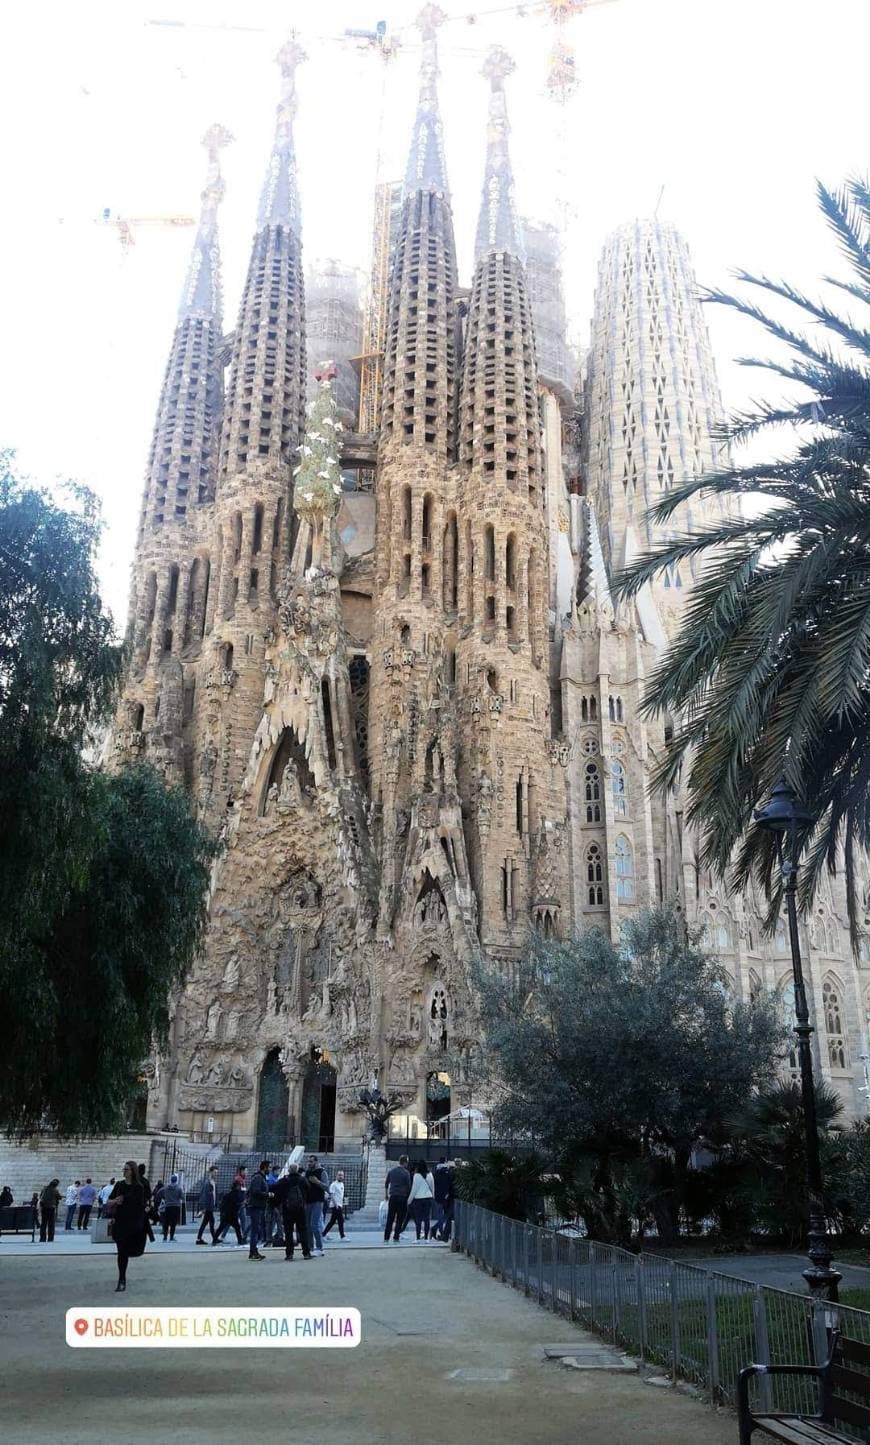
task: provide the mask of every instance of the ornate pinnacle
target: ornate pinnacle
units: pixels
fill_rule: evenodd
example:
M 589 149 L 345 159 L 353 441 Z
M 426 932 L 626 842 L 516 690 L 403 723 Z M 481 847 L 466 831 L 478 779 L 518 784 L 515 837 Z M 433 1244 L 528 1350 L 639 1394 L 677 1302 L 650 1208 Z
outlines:
M 428 190 L 446 195 L 448 191 L 441 122 L 437 96 L 438 61 L 436 31 L 447 17 L 437 4 L 429 3 L 420 12 L 415 23 L 420 31 L 422 39 L 419 98 L 405 180 L 405 191 Z
M 481 71 L 482 76 L 490 80 L 493 91 L 503 89 L 504 81 L 516 68 L 514 60 L 503 47 L 496 45 L 489 49 Z
M 436 4 L 428 2 L 416 17 L 415 24 L 421 34 L 422 40 L 434 39 L 437 30 L 447 19 L 445 12 Z
M 208 169 L 206 183 L 201 195 L 201 210 L 198 228 L 183 290 L 179 314 L 181 318 L 194 314 L 220 316 L 221 304 L 220 269 L 217 236 L 217 210 L 225 192 L 225 185 L 220 171 L 219 150 L 233 140 L 231 133 L 219 124 L 212 124 L 201 141 L 208 154 Z
M 208 218 L 213 219 L 218 205 L 223 198 L 225 191 L 225 186 L 220 170 L 219 151 L 234 140 L 234 136 L 223 126 L 216 123 L 209 127 L 202 139 L 202 144 L 208 155 L 208 172 L 205 187 L 201 195 L 202 207 L 201 226 Z
M 276 57 L 282 76 L 281 93 L 277 109 L 276 132 L 266 179 L 261 196 L 258 218 L 258 229 L 271 225 L 282 225 L 298 233 L 300 224 L 298 192 L 296 182 L 293 140 L 293 123 L 297 108 L 297 97 L 295 77 L 298 66 L 308 57 L 293 36 L 280 49 Z
M 502 46 L 492 46 L 488 52 L 481 73 L 491 84 L 487 136 L 487 151 L 482 204 L 478 226 L 475 253 L 478 259 L 489 251 L 505 252 L 524 260 L 524 251 L 521 233 L 513 202 L 513 179 L 508 150 L 508 124 L 504 80 L 515 70 L 515 62 Z

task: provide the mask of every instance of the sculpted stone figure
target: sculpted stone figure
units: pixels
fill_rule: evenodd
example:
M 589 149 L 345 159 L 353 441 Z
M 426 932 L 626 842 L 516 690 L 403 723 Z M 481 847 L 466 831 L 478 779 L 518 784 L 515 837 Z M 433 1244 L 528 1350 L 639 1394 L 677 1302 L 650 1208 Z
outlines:
M 209 1040 L 214 1040 L 217 1036 L 222 1011 L 220 1005 L 215 1001 L 210 1006 L 207 1012 L 205 1038 Z

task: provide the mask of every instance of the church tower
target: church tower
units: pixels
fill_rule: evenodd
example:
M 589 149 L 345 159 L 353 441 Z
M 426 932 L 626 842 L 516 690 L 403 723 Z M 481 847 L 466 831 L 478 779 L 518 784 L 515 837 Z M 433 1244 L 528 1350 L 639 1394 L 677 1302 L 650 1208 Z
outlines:
M 456 782 L 455 745 L 446 688 L 444 641 L 446 614 L 455 611 L 457 523 L 455 505 L 450 505 L 450 470 L 455 446 L 456 264 L 454 236 L 437 94 L 438 63 L 436 33 L 445 16 L 431 3 L 417 17 L 423 45 L 419 97 L 405 179 L 389 298 L 376 489 L 375 585 L 370 717 L 371 794 L 378 821 L 381 862 L 380 937 L 387 937 L 403 906 L 409 914 L 417 900 L 407 890 L 421 886 L 441 892 L 459 888 L 461 909 L 467 917 L 471 908 Z M 420 878 L 419 865 L 431 829 L 439 831 L 448 858 Z M 448 867 L 453 881 L 436 876 Z
M 596 509 L 606 561 L 616 571 L 656 540 L 646 514 L 672 486 L 724 464 L 715 433 L 723 415 L 707 329 L 698 298 L 698 286 L 685 240 L 671 224 L 640 220 L 620 228 L 606 241 L 599 265 L 586 388 L 584 461 L 587 491 Z M 651 591 L 669 632 L 678 622 L 683 595 L 693 579 L 677 571 L 655 581 Z M 674 533 L 692 524 L 692 507 L 689 503 L 671 519 Z
M 275 625 L 278 585 L 289 555 L 291 479 L 303 435 L 306 391 L 305 316 L 300 213 L 293 132 L 297 103 L 295 75 L 305 53 L 291 40 L 278 52 L 281 86 L 274 141 L 258 209 L 257 222 L 232 350 L 231 371 L 223 417 L 212 543 L 214 562 L 207 617 L 209 663 L 197 708 L 197 748 L 201 761 L 196 793 L 205 818 L 216 824 L 239 785 L 262 708 L 266 638 Z
M 133 572 L 129 628 L 130 664 L 115 731 L 116 754 L 122 762 L 145 757 L 177 784 L 184 776 L 184 741 L 204 627 L 209 585 L 209 528 L 217 469 L 221 402 L 221 384 L 218 358 L 222 321 L 217 212 L 225 190 L 219 166 L 219 150 L 233 138 L 221 126 L 212 126 L 202 141 L 208 153 L 208 171 L 197 232 L 186 277 L 150 449 Z
M 512 958 L 520 951 L 539 902 L 535 860 L 541 846 L 549 854 L 565 816 L 560 782 L 547 756 L 550 729 L 547 549 L 535 343 L 525 271 L 523 241 L 514 205 L 504 84 L 515 65 L 503 49 L 492 48 L 483 69 L 491 87 L 485 171 L 467 322 L 460 397 L 457 604 L 460 616 L 455 665 L 463 753 L 462 786 L 474 803 L 468 832 L 471 863 L 480 914 L 480 940 L 485 949 Z M 557 919 L 549 858 L 546 888 L 550 921 Z

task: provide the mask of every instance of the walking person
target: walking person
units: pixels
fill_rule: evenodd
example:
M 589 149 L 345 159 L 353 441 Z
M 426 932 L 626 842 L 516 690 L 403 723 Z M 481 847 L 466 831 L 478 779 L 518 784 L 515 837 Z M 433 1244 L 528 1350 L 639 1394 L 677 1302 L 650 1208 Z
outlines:
M 42 1191 L 39 1197 L 40 1235 L 40 1242 L 54 1242 L 56 1213 L 61 1198 L 58 1188 L 59 1180 L 54 1177 Z
M 204 1234 L 207 1227 L 211 1230 L 211 1244 L 217 1243 L 217 1232 L 215 1226 L 215 1213 L 217 1209 L 217 1166 L 211 1166 L 208 1170 L 200 1189 L 197 1206 L 201 1212 L 202 1216 L 196 1240 L 196 1245 L 205 1245 Z
M 388 1243 L 392 1230 L 394 1243 L 400 1242 L 400 1234 L 405 1221 L 408 1199 L 411 1188 L 411 1178 L 407 1168 L 408 1158 L 402 1155 L 398 1164 L 388 1171 L 385 1182 L 385 1192 L 388 1208 L 383 1242 Z
M 434 1195 L 434 1179 L 425 1161 L 417 1161 L 408 1201 L 409 1215 L 414 1221 L 416 1233 L 416 1241 L 420 1242 L 422 1229 L 424 1239 L 428 1241 L 429 1236 L 431 1207 Z
M 78 1230 L 86 1230 L 89 1226 L 90 1215 L 97 1195 L 97 1191 L 89 1176 L 79 1190 L 78 1199 L 79 1206 L 78 1223 Z
M 68 1186 L 65 1195 L 66 1216 L 65 1227 L 65 1232 L 72 1231 L 78 1199 L 78 1194 L 81 1186 L 80 1181 L 76 1180 L 74 1184 Z
M 247 1242 L 249 1230 L 249 1223 L 247 1209 L 247 1199 L 248 1183 L 246 1166 L 240 1166 L 235 1177 L 235 1182 L 238 1186 L 240 1194 L 240 1201 L 238 1221 L 243 1243 Z
M 338 1223 L 339 1236 L 341 1240 L 345 1241 L 344 1218 L 344 1198 L 345 1194 L 344 1175 L 343 1171 L 337 1171 L 335 1180 L 329 1185 L 328 1192 L 330 1211 L 329 1219 L 323 1231 L 324 1239 L 334 1224 Z
M 148 1236 L 144 1197 L 139 1169 L 135 1161 L 127 1161 L 124 1166 L 122 1179 L 114 1185 L 107 1207 L 111 1223 L 112 1238 L 116 1246 L 118 1271 L 117 1292 L 125 1292 L 128 1262 L 131 1257 L 139 1257 L 144 1253 Z
M 444 1203 L 444 1221 L 441 1228 L 440 1237 L 444 1243 L 449 1242 L 454 1218 L 456 1165 L 455 1161 L 449 1161 L 448 1166 L 448 1180 L 447 1191 Z
M 292 1261 L 294 1249 L 294 1230 L 305 1260 L 310 1260 L 311 1254 L 306 1214 L 308 1199 L 307 1183 L 296 1162 L 288 1166 L 288 1174 L 277 1180 L 273 1192 L 276 1208 L 281 1214 L 286 1261 Z
M 213 1245 L 220 1244 L 230 1228 L 234 1229 L 239 1247 L 243 1246 L 243 1240 L 239 1220 L 242 1196 L 238 1182 L 235 1178 L 230 1188 L 223 1196 L 220 1203 L 220 1222 L 216 1237 L 212 1241 Z
M 269 1189 L 267 1178 L 270 1168 L 270 1161 L 263 1160 L 250 1180 L 247 1205 L 249 1220 L 249 1260 L 264 1261 L 267 1257 L 260 1252 L 258 1247 L 265 1234 L 265 1214 L 269 1199 Z
M 434 1172 L 434 1192 L 432 1210 L 432 1227 L 430 1231 L 430 1239 L 437 1239 L 445 1221 L 445 1204 L 449 1187 L 449 1171 L 446 1156 L 442 1156 Z
M 153 1224 L 159 1223 L 159 1205 L 163 1190 L 164 1184 L 162 1180 L 158 1180 L 157 1184 L 152 1193 L 151 1197 L 150 1208 L 148 1212 L 150 1220 Z
M 317 1156 L 312 1154 L 309 1158 L 308 1168 L 305 1175 L 308 1191 L 308 1203 L 306 1209 L 306 1220 L 313 1254 L 323 1258 L 323 1215 L 324 1205 L 328 1197 L 328 1187 L 324 1177 L 324 1172 L 318 1161 Z
M 178 1174 L 172 1173 L 169 1184 L 163 1187 L 161 1198 L 160 1213 L 163 1229 L 163 1242 L 175 1242 L 175 1231 L 181 1215 L 181 1208 L 183 1200 L 183 1193 L 178 1181 Z M 141 1179 L 139 1175 L 137 1166 L 137 1181 L 141 1189 Z M 144 1190 L 143 1192 L 143 1210 L 144 1208 Z

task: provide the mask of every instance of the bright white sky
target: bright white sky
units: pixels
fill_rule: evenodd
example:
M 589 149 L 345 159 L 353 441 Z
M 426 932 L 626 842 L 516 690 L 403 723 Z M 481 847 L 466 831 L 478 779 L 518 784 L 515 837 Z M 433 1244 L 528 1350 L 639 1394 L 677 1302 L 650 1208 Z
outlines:
M 72 475 L 88 483 L 102 496 L 108 528 L 101 561 L 105 598 L 123 627 L 129 567 L 151 427 L 193 232 L 143 227 L 125 256 L 114 231 L 94 223 L 106 206 L 118 215 L 195 214 L 205 173 L 200 137 L 215 119 L 237 136 L 223 157 L 228 190 L 221 216 L 226 329 L 232 328 L 246 266 L 257 197 L 271 141 L 278 72 L 272 57 L 294 26 L 311 58 L 299 72 L 300 109 L 297 134 L 306 260 L 332 257 L 365 270 L 370 253 L 370 207 L 380 135 L 383 179 L 401 175 L 410 131 L 420 53 L 412 23 L 420 0 L 89 0 L 54 2 L 3 6 L 0 31 L 5 64 L 0 109 L 3 144 L 0 172 L 5 218 L 0 234 L 3 340 L 0 352 L 0 444 L 17 447 L 22 468 L 43 481 Z M 466 0 L 440 0 L 452 20 L 441 29 L 441 96 L 462 279 L 468 281 L 483 160 L 487 87 L 478 74 L 486 47 L 497 41 L 513 52 L 519 66 L 508 84 L 519 211 L 566 224 L 565 271 L 573 340 L 587 344 L 598 252 L 609 231 L 623 221 L 651 213 L 664 185 L 659 214 L 684 231 L 702 284 L 723 285 L 737 265 L 780 276 L 813 291 L 822 272 L 837 268 L 835 247 L 815 207 L 814 178 L 833 184 L 868 169 L 866 59 L 870 49 L 870 9 L 865 0 L 618 0 L 596 5 L 565 28 L 576 49 L 581 86 L 564 109 L 546 95 L 546 59 L 556 31 L 531 0 L 521 18 L 502 0 L 481 0 L 475 24 Z M 730 359 L 758 345 L 752 325 L 713 307 L 708 316 L 726 406 L 775 392 L 776 380 L 736 367 Z M 383 17 L 404 43 L 388 68 L 374 54 L 337 41 L 346 26 L 371 28 Z

